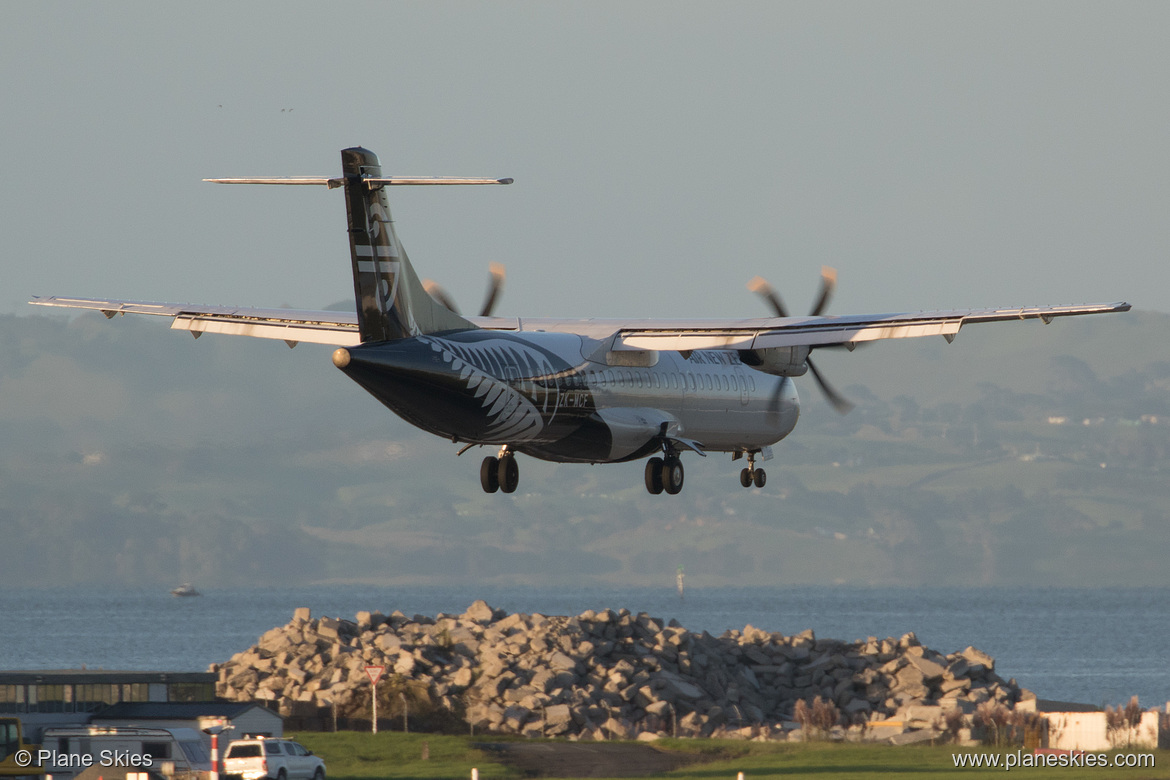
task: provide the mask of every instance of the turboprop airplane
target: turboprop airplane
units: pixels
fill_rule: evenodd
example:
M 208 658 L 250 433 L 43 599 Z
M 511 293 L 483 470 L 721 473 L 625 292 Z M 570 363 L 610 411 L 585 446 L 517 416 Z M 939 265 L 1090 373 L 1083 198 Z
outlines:
M 342 175 L 332 177 L 210 179 L 217 183 L 315 185 L 344 190 L 356 304 L 355 314 L 50 297 L 30 300 L 37 305 L 101 310 L 107 317 L 126 313 L 172 316 L 171 327 L 194 334 L 216 333 L 335 345 L 333 364 L 408 423 L 463 445 L 460 454 L 477 445 L 499 448 L 481 461 L 480 482 L 486 492 L 514 493 L 519 484 L 518 453 L 561 463 L 612 463 L 648 458 L 643 476 L 649 493 L 679 494 L 685 480 L 681 454 L 723 452 L 747 461 L 739 476 L 742 487 L 764 487 L 767 474 L 755 462 L 772 458 L 771 446 L 787 436 L 797 423 L 800 406 L 793 378 L 810 373 L 831 404 L 842 412 L 850 406 L 825 380 L 810 355 L 815 350 L 894 338 L 941 336 L 951 342 L 963 325 L 1060 317 L 1130 310 L 1129 303 L 962 310 L 837 317 L 823 314 L 835 284 L 835 272 L 824 270 L 820 297 L 808 316 L 790 317 L 773 289 L 758 276 L 748 286 L 768 300 L 775 317 L 719 320 L 557 319 L 492 316 L 503 279 L 502 268 L 493 268 L 489 294 L 480 316 L 461 316 L 439 287 L 419 281 L 390 218 L 387 187 L 404 185 L 511 184 L 509 179 L 384 177 L 376 155 L 361 147 L 342 150 Z

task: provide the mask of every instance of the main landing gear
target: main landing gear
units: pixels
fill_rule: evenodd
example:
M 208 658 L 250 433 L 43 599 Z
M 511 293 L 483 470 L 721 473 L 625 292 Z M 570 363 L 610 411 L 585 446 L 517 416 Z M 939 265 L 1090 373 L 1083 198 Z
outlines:
M 653 457 L 648 460 L 645 469 L 645 485 L 650 494 L 659 494 L 664 491 L 668 494 L 675 495 L 681 491 L 684 480 L 684 470 L 677 453 L 672 449 L 666 449 L 664 458 Z
M 756 452 L 747 452 L 748 466 L 740 471 L 740 483 L 742 487 L 747 488 L 753 485 L 758 488 L 763 488 L 766 483 L 766 474 L 763 468 L 755 468 L 754 464 Z
M 480 472 L 481 486 L 486 493 L 494 493 L 499 490 L 505 493 L 512 493 L 517 489 L 519 476 L 518 466 L 514 454 L 505 446 L 500 451 L 498 457 L 487 456 L 482 460 Z

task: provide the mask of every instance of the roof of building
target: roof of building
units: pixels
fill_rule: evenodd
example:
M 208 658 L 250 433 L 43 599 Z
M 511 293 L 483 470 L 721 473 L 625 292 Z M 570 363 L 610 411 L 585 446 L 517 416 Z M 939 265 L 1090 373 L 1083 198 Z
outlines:
M 143 683 L 200 683 L 215 682 L 218 676 L 212 672 L 179 672 L 85 669 L 74 669 L 70 670 L 22 670 L 0 671 L 0 684 L 120 684 Z
M 92 721 L 137 719 L 142 720 L 170 720 L 193 719 L 205 717 L 234 718 L 253 708 L 263 709 L 278 717 L 280 716 L 253 702 L 211 701 L 213 702 L 124 702 L 112 705 L 93 715 Z

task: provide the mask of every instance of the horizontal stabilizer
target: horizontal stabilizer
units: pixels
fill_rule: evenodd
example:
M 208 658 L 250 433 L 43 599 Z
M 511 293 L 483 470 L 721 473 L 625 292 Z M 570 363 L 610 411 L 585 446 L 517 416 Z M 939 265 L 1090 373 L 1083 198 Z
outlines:
M 511 184 L 514 180 L 510 178 L 433 177 L 401 176 L 399 177 L 363 177 L 364 182 L 371 189 L 381 186 L 433 185 L 464 185 Z M 203 179 L 207 182 L 225 184 L 297 185 L 311 185 L 326 186 L 332 189 L 342 187 L 345 183 L 345 177 L 249 177 L 245 178 L 219 178 Z

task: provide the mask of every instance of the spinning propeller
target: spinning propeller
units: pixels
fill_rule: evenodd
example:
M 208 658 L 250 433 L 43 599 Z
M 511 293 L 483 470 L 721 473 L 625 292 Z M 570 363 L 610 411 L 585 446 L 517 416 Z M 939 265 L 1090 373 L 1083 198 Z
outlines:
M 503 265 L 493 261 L 489 266 L 489 272 L 490 276 L 487 294 L 478 316 L 485 317 L 491 316 L 503 287 L 505 279 L 505 270 Z M 460 313 L 458 306 L 442 287 L 432 280 L 424 279 L 422 284 L 427 293 L 442 305 L 456 314 Z
M 841 414 L 846 414 L 855 406 L 832 387 L 817 368 L 810 355 L 806 360 L 810 372 L 827 401 Z M 785 318 L 790 316 L 779 295 L 771 285 L 761 277 L 757 276 L 748 283 L 748 288 L 765 299 L 779 318 Z M 835 269 L 825 266 L 821 273 L 821 289 L 820 294 L 810 313 L 814 317 L 822 315 L 826 308 L 836 286 L 837 273 Z M 778 398 L 775 403 L 778 407 Z

